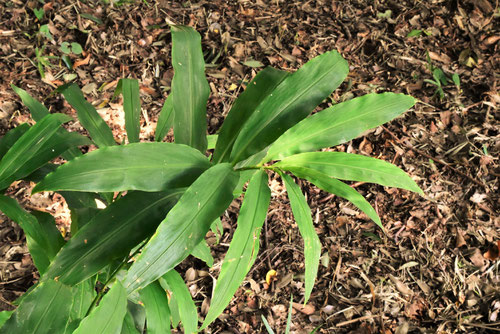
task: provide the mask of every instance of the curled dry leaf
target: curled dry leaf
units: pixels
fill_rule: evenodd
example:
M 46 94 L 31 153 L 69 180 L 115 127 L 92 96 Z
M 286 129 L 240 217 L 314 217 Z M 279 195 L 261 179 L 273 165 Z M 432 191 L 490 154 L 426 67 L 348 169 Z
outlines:
M 498 259 L 500 254 L 500 240 L 498 240 L 496 244 L 489 248 L 488 251 L 483 254 L 484 258 L 489 260 L 494 261 Z

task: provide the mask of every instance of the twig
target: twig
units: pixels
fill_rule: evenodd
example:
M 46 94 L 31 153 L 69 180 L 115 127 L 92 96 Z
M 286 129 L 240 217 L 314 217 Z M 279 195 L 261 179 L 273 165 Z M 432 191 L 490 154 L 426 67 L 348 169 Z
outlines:
M 360 321 L 362 321 L 374 318 L 380 316 L 378 315 L 367 315 L 362 317 L 361 317 L 338 323 L 337 325 L 336 323 L 336 327 L 340 327 L 344 326 Z
M 445 166 L 449 168 L 456 173 L 468 179 L 474 183 L 488 190 L 488 188 L 485 184 L 478 180 L 474 178 L 473 178 L 459 170 L 447 163 L 437 158 L 431 156 L 423 151 L 420 150 L 414 147 L 410 144 L 408 144 L 399 139 L 394 133 L 389 130 L 384 126 L 381 127 L 394 138 L 398 143 L 403 145 L 407 148 L 414 151 L 419 154 L 435 162 Z

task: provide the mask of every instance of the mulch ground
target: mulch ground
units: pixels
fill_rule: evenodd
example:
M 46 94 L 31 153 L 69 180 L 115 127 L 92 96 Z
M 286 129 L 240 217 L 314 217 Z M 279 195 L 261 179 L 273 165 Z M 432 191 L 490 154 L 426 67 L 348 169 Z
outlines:
M 12 82 L 43 101 L 52 111 L 75 114 L 58 94 L 50 94 L 58 85 L 74 79 L 122 140 L 124 135 L 121 102 L 111 100 L 118 78 L 133 77 L 140 80 L 144 114 L 141 140 L 152 140 L 157 116 L 170 87 L 173 71 L 171 65 L 169 23 L 192 25 L 200 32 L 207 65 L 207 75 L 212 92 L 208 106 L 209 133 L 216 133 L 236 96 L 263 64 L 292 71 L 317 55 L 335 48 L 350 62 L 350 76 L 322 107 L 371 92 L 404 92 L 420 100 L 407 114 L 336 149 L 343 151 L 369 155 L 397 164 L 411 175 L 426 194 L 422 197 L 410 192 L 366 184 L 353 184 L 376 208 L 386 228 L 386 235 L 352 205 L 302 182 L 323 247 L 318 280 L 308 305 L 303 310 L 303 263 L 302 242 L 280 179 L 272 175 L 273 200 L 262 236 L 260 253 L 254 266 L 225 313 L 209 328 L 211 333 L 264 333 L 262 314 L 277 332 L 284 332 L 290 296 L 294 298 L 292 333 L 309 333 L 320 325 L 318 333 L 490 333 L 500 329 L 500 282 L 498 253 L 500 244 L 499 190 L 499 124 L 500 10 L 497 1 L 477 0 L 435 1 L 324 1 L 259 0 L 255 1 L 133 1 L 113 6 L 102 1 L 38 1 L 4 0 L 0 6 L 0 135 L 23 122 L 31 122 L 28 112 L 10 88 Z M 12 309 L 12 302 L 38 280 L 20 228 L 0 214 L 0 309 Z M 235 226 L 238 202 L 234 203 L 223 218 L 225 229 L 221 243 L 212 248 L 217 263 L 212 269 L 191 258 L 179 266 L 203 316 L 211 293 L 212 276 L 216 277 Z M 19 183 L 9 188 L 9 195 L 17 197 L 27 209 L 37 208 L 55 214 L 62 228 L 69 223 L 62 198 L 47 193 L 30 198 L 31 184 Z M 83 55 L 69 54 L 75 68 L 70 70 L 62 60 L 62 42 L 78 42 L 84 51 Z M 277 270 L 276 280 L 269 286 L 264 282 L 267 271 Z M 38 21 L 33 10 L 44 6 L 45 16 Z M 46 24 L 52 39 L 39 30 Z M 82 131 L 77 122 L 72 129 Z

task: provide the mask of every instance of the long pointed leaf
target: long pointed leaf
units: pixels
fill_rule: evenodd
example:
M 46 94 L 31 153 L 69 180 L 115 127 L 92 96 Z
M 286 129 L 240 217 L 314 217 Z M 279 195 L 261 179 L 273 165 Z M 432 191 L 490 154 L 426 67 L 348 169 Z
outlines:
M 294 217 L 304 241 L 305 273 L 305 299 L 304 303 L 307 303 L 313 288 L 315 279 L 316 279 L 321 251 L 321 243 L 315 231 L 311 215 L 311 210 L 300 188 L 289 175 L 283 173 L 279 173 L 284 181 Z
M 51 261 L 64 243 L 64 241 L 55 224 L 53 219 L 46 219 L 51 215 L 39 213 L 39 219 L 35 216 L 27 212 L 19 206 L 16 200 L 6 196 L 0 195 L 0 210 L 8 217 L 19 225 L 25 233 L 27 238 L 28 247 L 33 258 L 34 262 L 41 274 L 43 274 Z
M 125 316 L 120 334 L 142 334 L 142 332 L 139 332 L 135 326 L 135 323 L 133 317 L 130 312 L 127 312 Z
M 28 94 L 26 91 L 11 84 L 12 88 L 21 99 L 24 105 L 27 106 L 31 113 L 33 119 L 37 122 L 43 119 L 49 112 L 47 108 L 41 103 Z M 83 154 L 76 148 L 71 148 L 62 155 L 64 159 L 68 160 L 68 161 Z M 57 132 L 61 134 L 67 132 L 66 130 L 62 128 Z
M 244 279 L 256 259 L 259 249 L 259 240 L 261 228 L 266 216 L 270 200 L 270 191 L 268 185 L 268 175 L 263 171 L 258 171 L 251 179 L 247 189 L 239 215 L 235 232 L 228 251 L 224 259 L 219 277 L 216 283 L 212 296 L 210 308 L 201 329 L 205 328 L 218 317 L 230 302 L 234 294 Z
M 345 180 L 375 183 L 385 186 L 394 187 L 410 190 L 421 194 L 423 193 L 416 183 L 402 170 L 396 166 L 381 160 L 360 155 L 341 152 L 311 152 L 290 156 L 272 166 L 293 172 L 294 168 L 304 168 L 313 169 L 334 178 Z
M 368 94 L 333 106 L 307 118 L 291 128 L 275 141 L 269 149 L 264 162 L 283 158 L 298 153 L 317 150 L 323 148 L 335 146 L 355 138 L 365 131 L 385 123 L 395 118 L 414 105 L 415 99 L 407 95 L 390 93 Z
M 5 154 L 15 143 L 20 137 L 30 129 L 30 126 L 26 123 L 24 123 L 12 129 L 8 132 L 1 138 L 0 139 L 0 160 L 2 159 Z
M 231 202 L 233 198 L 232 193 L 238 181 L 238 175 L 234 172 L 229 164 L 225 163 L 213 166 L 202 174 L 186 191 L 158 228 L 138 259 L 131 267 L 125 280 L 125 285 L 129 293 L 154 281 L 173 268 L 187 257 L 190 253 L 203 238 L 214 220 L 221 215 Z
M 179 314 L 183 328 L 184 328 L 184 333 L 191 334 L 197 332 L 198 316 L 196 307 L 193 301 L 190 293 L 184 281 L 180 275 L 175 270 L 171 270 L 164 275 L 163 274 L 163 279 L 165 279 L 177 301 L 179 308 Z
M 78 118 L 83 127 L 89 132 L 90 136 L 97 146 L 111 146 L 116 145 L 111 129 L 109 127 L 97 112 L 93 105 L 86 100 L 81 90 L 76 84 L 72 83 L 72 84 L 65 85 L 58 88 L 68 102 L 77 112 Z
M 172 63 L 174 70 L 174 76 L 172 82 L 173 108 L 174 110 L 174 135 L 176 143 L 185 144 L 195 148 L 204 153 L 207 146 L 206 131 L 207 127 L 206 110 L 206 106 L 209 94 L 209 86 L 205 76 L 205 65 L 201 45 L 201 37 L 193 28 L 185 26 L 171 26 L 172 40 Z
M 307 180 L 323 190 L 348 200 L 361 210 L 379 226 L 383 229 L 381 221 L 377 213 L 365 198 L 354 189 L 346 184 L 325 174 L 316 171 L 316 170 L 304 168 L 294 168 L 293 172 L 296 176 Z
M 160 113 L 158 120 L 157 125 L 155 132 L 155 141 L 160 142 L 164 139 L 173 124 L 173 118 L 174 114 L 173 109 L 173 103 L 172 94 L 170 94 L 165 101 Z
M 158 225 L 164 218 L 167 213 L 174 205 L 185 189 L 177 189 L 168 192 L 154 193 L 133 192 L 116 201 L 96 215 L 93 219 L 82 227 L 68 242 L 59 253 L 46 274 L 48 278 L 57 277 L 59 281 L 72 285 L 82 281 L 92 276 L 114 260 L 125 257 L 133 247 L 153 233 Z
M 187 146 L 168 143 L 134 143 L 130 145 L 106 147 L 101 148 L 65 164 L 49 175 L 34 188 L 33 192 L 53 190 L 87 191 L 96 192 L 109 192 L 130 190 L 159 191 L 175 187 L 187 186 L 211 165 L 203 154 Z
M 90 333 L 95 334 L 119 334 L 121 331 L 123 320 L 127 311 L 127 293 L 119 281 L 116 281 L 111 289 L 102 299 L 98 307 L 93 310 L 87 317 L 83 319 L 79 326 L 72 334 L 86 334 Z
M 122 90 L 123 100 L 123 107 L 125 115 L 125 126 L 127 133 L 129 143 L 139 142 L 140 126 L 141 104 L 140 102 L 139 85 L 138 81 L 135 79 L 121 79 Z
M 68 321 L 72 302 L 72 295 L 71 288 L 55 281 L 50 280 L 39 284 L 29 295 L 25 297 L 10 318 L 0 330 L 0 334 L 24 333 L 51 334 L 63 334 Z
M 24 165 L 30 161 L 55 133 L 64 122 L 71 120 L 71 117 L 61 114 L 52 114 L 45 117 L 33 126 L 21 137 L 15 143 L 5 155 L 0 162 L 0 189 L 6 188 L 18 177 L 22 177 L 27 175 L 19 175 L 17 172 L 22 168 L 26 168 Z M 36 161 L 31 163 L 37 165 L 30 165 L 34 170 L 44 165 L 48 161 Z
M 286 77 L 270 95 L 262 101 L 243 127 L 237 138 L 231 153 L 231 162 L 236 163 L 264 149 L 291 127 L 303 119 L 338 87 L 348 73 L 348 64 L 337 51 L 329 51 L 311 60 L 296 72 Z
M 166 334 L 171 333 L 171 328 L 170 311 L 166 292 L 158 282 L 154 282 L 139 291 L 141 299 L 145 307 L 147 319 L 147 334 Z
M 57 131 L 36 153 L 33 157 L 19 168 L 14 175 L 15 179 L 20 179 L 31 174 L 50 161 L 67 151 L 78 146 L 90 145 L 91 141 L 86 137 L 74 132 L 65 132 Z
M 282 81 L 290 73 L 275 69 L 271 67 L 267 67 L 258 73 L 236 100 L 224 121 L 223 125 L 220 131 L 219 137 L 213 159 L 216 163 L 229 161 L 229 157 L 235 141 L 243 126 L 253 113 L 257 107 Z

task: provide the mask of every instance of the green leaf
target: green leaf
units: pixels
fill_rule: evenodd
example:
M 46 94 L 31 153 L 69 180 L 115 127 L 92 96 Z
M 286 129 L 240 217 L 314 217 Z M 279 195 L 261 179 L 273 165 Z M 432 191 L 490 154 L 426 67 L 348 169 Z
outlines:
M 57 228 L 53 219 L 50 215 L 46 214 L 38 213 L 39 219 L 35 216 L 27 212 L 19 206 L 16 200 L 6 196 L 0 195 L 0 210 L 8 217 L 15 222 L 22 228 L 26 235 L 29 250 L 33 258 L 34 262 L 41 274 L 43 274 L 51 261 L 64 243 L 63 239 Z
M 268 333 L 269 334 L 275 334 L 275 333 L 270 326 L 268 322 L 264 316 L 265 315 L 261 314 L 261 318 Z
M 283 173 L 279 173 L 284 181 L 290 202 L 292 212 L 304 241 L 305 273 L 305 298 L 304 303 L 307 303 L 311 294 L 317 274 L 321 252 L 321 243 L 315 231 L 311 215 L 311 210 L 300 188 L 289 175 Z
M 130 312 L 127 312 L 126 314 L 122 325 L 121 334 L 141 334 L 142 332 L 140 333 L 135 326 L 134 320 L 133 317 Z
M 0 314 L 0 328 L 4 325 L 6 321 L 10 318 L 13 312 L 14 311 L 1 311 Z
M 212 255 L 210 249 L 205 240 L 202 240 L 193 250 L 191 253 L 193 256 L 205 262 L 209 267 L 213 267 L 214 260 Z
M 172 126 L 174 113 L 173 112 L 173 103 L 172 94 L 170 94 L 165 101 L 160 113 L 158 120 L 157 126 L 155 132 L 155 141 L 161 142 L 167 134 L 169 130 Z
M 73 83 L 62 86 L 58 88 L 68 102 L 77 112 L 78 118 L 82 126 L 89 132 L 90 136 L 97 146 L 111 146 L 116 145 L 111 129 L 109 127 L 97 112 L 93 105 L 88 102 L 84 97 L 83 93 L 77 85 Z
M 155 193 L 132 192 L 114 202 L 105 209 L 101 210 L 96 216 L 79 230 L 60 251 L 44 278 L 57 278 L 61 282 L 73 285 L 92 276 L 114 260 L 122 258 L 127 255 L 132 248 L 152 234 L 168 212 L 174 205 L 185 189 L 177 189 L 165 192 Z
M 147 334 L 158 334 L 171 333 L 170 311 L 166 292 L 157 281 L 155 281 L 139 291 L 141 300 L 143 303 L 146 311 L 147 321 Z
M 196 150 L 184 145 L 163 143 L 137 143 L 121 146 L 104 147 L 86 154 L 63 165 L 49 175 L 34 188 L 32 192 L 65 190 L 74 191 L 105 192 L 123 191 L 127 190 L 160 191 L 175 187 L 180 187 L 189 185 L 205 170 L 211 165 L 206 157 Z
M 70 44 L 69 42 L 64 42 L 60 44 L 62 45 L 61 46 L 60 48 L 62 52 L 67 54 L 71 53 L 71 49 Z
M 209 94 L 209 86 L 205 76 L 205 65 L 201 45 L 201 37 L 193 28 L 185 26 L 171 26 L 172 40 L 172 63 L 174 70 L 174 76 L 172 82 L 172 88 L 174 116 L 174 132 L 175 142 L 181 144 L 185 144 L 195 148 L 204 153 L 207 146 L 206 132 L 207 128 L 206 110 L 206 106 Z
M 71 45 L 71 49 L 74 54 L 78 55 L 82 53 L 83 51 L 82 47 L 79 43 L 75 42 L 72 42 Z
M 455 73 L 452 75 L 452 79 L 454 83 L 458 90 L 460 90 L 460 78 L 458 74 L 459 73 Z
M 418 186 L 405 172 L 396 166 L 381 160 L 365 156 L 340 152 L 309 152 L 290 156 L 272 166 L 294 173 L 294 168 L 306 168 L 315 170 L 331 177 L 344 180 L 376 183 L 384 186 L 401 188 L 423 194 L 422 190 Z
M 413 37 L 416 36 L 420 36 L 422 34 L 422 30 L 418 29 L 413 29 L 415 30 L 409 31 L 411 32 L 407 34 L 407 38 Z
M 236 163 L 264 149 L 288 129 L 303 119 L 338 87 L 348 73 L 348 64 L 337 51 L 329 51 L 311 60 L 293 74 L 288 76 L 279 84 L 275 90 L 262 101 L 244 125 L 235 142 L 231 155 L 231 162 Z
M 111 289 L 102 299 L 98 307 L 93 310 L 87 317 L 83 319 L 79 326 L 72 334 L 86 334 L 90 333 L 95 334 L 120 334 L 123 323 L 123 320 L 127 311 L 127 293 L 119 281 L 116 281 Z
M 173 268 L 188 256 L 205 235 L 213 221 L 223 213 L 233 199 L 232 192 L 238 181 L 238 175 L 234 172 L 229 164 L 225 163 L 213 166 L 202 174 L 186 191 L 175 206 L 168 214 L 144 249 L 140 256 L 130 269 L 125 279 L 125 285 L 129 293 L 154 281 Z
M 263 162 L 280 159 L 298 153 L 317 150 L 323 148 L 336 146 L 357 137 L 365 131 L 385 123 L 395 118 L 414 105 L 415 99 L 407 95 L 390 93 L 368 94 L 336 105 L 310 116 L 291 128 L 272 144 Z
M 179 309 L 179 315 L 184 329 L 184 333 L 188 334 L 197 333 L 198 317 L 197 310 L 190 293 L 182 277 L 175 270 L 171 270 L 162 276 L 169 286 L 171 290 L 177 301 Z
M 88 310 L 91 305 L 93 300 L 96 296 L 95 287 L 94 289 L 95 278 L 90 278 L 82 282 L 72 288 L 73 298 L 73 302 L 70 315 L 71 319 L 78 320 L 82 319 L 85 317 Z
M 258 106 L 282 81 L 289 73 L 268 67 L 258 73 L 236 100 L 224 121 L 219 136 L 214 154 L 214 162 L 228 162 L 230 154 L 237 137 L 246 121 L 248 120 Z
M 140 126 L 141 105 L 140 101 L 139 86 L 139 82 L 135 79 L 121 79 L 122 90 L 123 100 L 123 107 L 125 115 L 125 126 L 127 133 L 129 143 L 139 142 Z
M 30 161 L 39 151 L 56 132 L 61 124 L 70 120 L 70 117 L 62 114 L 53 114 L 46 116 L 39 122 L 33 126 L 23 135 L 19 138 L 5 155 L 0 162 L 0 190 L 8 187 L 13 181 L 27 175 L 19 175 L 18 171 L 21 169 L 29 169 L 33 171 L 45 164 L 48 161 Z
M 379 226 L 383 229 L 381 221 L 373 207 L 367 202 L 365 198 L 354 189 L 346 184 L 325 174 L 316 171 L 316 170 L 304 168 L 294 168 L 293 172 L 296 176 L 307 180 L 323 190 L 348 200 L 361 210 Z
M 81 192 L 59 192 L 64 198 L 70 210 L 71 216 L 71 233 L 73 236 L 89 221 L 100 211 L 97 207 L 96 198 L 97 194 L 93 193 Z
M 250 181 L 242 204 L 237 223 L 237 227 L 232 240 L 228 251 L 224 259 L 219 276 L 212 294 L 212 298 L 210 308 L 201 329 L 205 328 L 219 316 L 229 303 L 255 261 L 259 250 L 259 240 L 261 229 L 265 219 L 270 201 L 270 191 L 268 185 L 268 177 L 266 173 L 261 170 L 254 174 Z
M 207 150 L 213 149 L 217 146 L 216 145 L 218 139 L 218 135 L 208 135 L 207 138 Z
M 90 145 L 91 141 L 86 137 L 74 132 L 68 132 L 64 131 L 62 132 L 58 130 L 51 138 L 47 140 L 45 144 L 39 149 L 33 157 L 19 168 L 13 176 L 16 179 L 20 179 L 32 174 L 35 171 L 47 166 L 47 162 L 52 160 L 60 155 L 66 155 L 62 153 L 78 146 Z
M 61 334 L 65 332 L 66 323 L 68 322 L 72 299 L 71 288 L 55 281 L 50 280 L 39 284 L 29 295 L 24 298 L 19 306 L 14 312 L 10 318 L 0 330 L 0 334 L 24 333 L 51 334 Z
M 37 122 L 43 119 L 46 115 L 49 115 L 49 111 L 45 106 L 35 99 L 29 95 L 26 91 L 11 84 L 11 87 L 15 92 L 21 99 L 23 103 L 30 111 L 32 118 Z M 75 157 L 82 155 L 82 153 L 76 148 L 71 148 L 61 156 L 65 159 L 69 161 Z M 62 128 L 57 133 L 64 133 L 68 132 Z
M 0 160 L 1 160 L 8 150 L 14 145 L 16 141 L 30 129 L 30 127 L 27 123 L 23 123 L 7 132 L 0 140 Z

